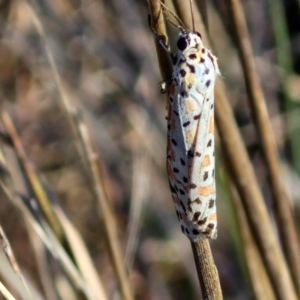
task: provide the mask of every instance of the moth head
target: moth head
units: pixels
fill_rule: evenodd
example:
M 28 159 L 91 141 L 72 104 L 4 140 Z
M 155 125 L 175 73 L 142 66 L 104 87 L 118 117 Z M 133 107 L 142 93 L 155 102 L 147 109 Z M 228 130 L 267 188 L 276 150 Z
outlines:
M 199 47 L 202 47 L 202 38 L 200 33 L 196 31 L 192 32 L 187 32 L 183 30 L 183 31 L 180 32 L 178 41 L 177 42 L 177 47 L 180 51 L 184 52 L 186 49 L 193 48 L 199 49 Z

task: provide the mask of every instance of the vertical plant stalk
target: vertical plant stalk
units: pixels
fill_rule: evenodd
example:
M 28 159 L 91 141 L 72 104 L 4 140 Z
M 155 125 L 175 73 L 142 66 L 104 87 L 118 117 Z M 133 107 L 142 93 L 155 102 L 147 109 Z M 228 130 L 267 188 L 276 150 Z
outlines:
M 42 23 L 39 19 L 34 9 L 27 0 L 28 9 L 32 16 L 36 28 L 44 44 L 46 53 L 60 97 L 59 98 L 74 134 L 77 139 L 77 145 L 80 153 L 87 163 L 89 173 L 93 182 L 93 188 L 97 200 L 99 215 L 104 219 L 104 230 L 107 240 L 109 250 L 109 254 L 111 258 L 113 267 L 119 284 L 121 294 L 124 300 L 133 300 L 134 298 L 122 255 L 122 249 L 117 232 L 117 226 L 113 212 L 109 206 L 109 203 L 101 171 L 99 166 L 100 162 L 99 157 L 92 142 L 88 129 L 82 120 L 80 120 L 76 109 L 72 104 L 64 89 L 54 58 L 50 49 L 44 28 Z
M 276 51 L 277 65 L 280 70 L 281 88 L 283 91 L 283 95 L 282 99 L 285 111 L 287 113 L 286 122 L 287 132 L 293 165 L 294 170 L 300 175 L 300 153 L 298 145 L 300 144 L 300 136 L 298 130 L 293 130 L 299 123 L 298 114 L 292 113 L 294 112 L 295 104 L 288 90 L 289 87 L 286 79 L 294 72 L 293 67 L 293 60 L 291 52 L 287 22 L 285 12 L 284 4 L 282 0 L 268 0 L 268 8 L 270 19 L 272 23 L 272 26 L 275 43 L 274 51 Z M 300 282 L 300 276 L 298 276 L 299 280 Z
M 0 228 L 0 243 L 5 254 L 7 258 L 10 263 L 12 268 L 16 274 L 20 279 L 21 282 L 25 288 L 28 294 L 29 295 L 26 295 L 30 297 L 31 295 L 30 291 L 22 274 L 18 264 L 15 256 L 8 240 L 6 236 L 2 227 L 1 225 Z
M 273 288 L 277 295 L 278 299 L 285 300 L 296 300 L 297 298 L 290 274 L 276 235 L 262 195 L 256 179 L 255 174 L 235 121 L 232 110 L 225 95 L 225 88 L 220 81 L 216 90 L 216 112 L 215 116 L 220 139 L 222 143 L 222 148 L 228 161 L 232 174 L 232 178 L 242 200 L 249 223 L 256 239 L 270 277 Z
M 0 293 L 6 298 L 4 299 L 11 300 L 16 300 L 8 290 L 3 284 L 0 280 Z
M 244 250 L 246 260 L 248 264 L 248 269 L 252 284 L 255 296 L 255 299 L 260 300 L 276 300 L 275 294 L 266 269 L 263 263 L 262 257 L 260 253 L 256 243 L 247 218 L 246 213 L 236 189 L 232 183 L 230 184 L 237 217 L 242 240 L 242 247 Z
M 151 25 L 154 29 L 160 38 L 168 45 L 168 35 L 167 37 L 165 22 L 162 9 L 161 8 L 160 3 L 156 0 L 148 0 L 150 14 L 151 16 Z M 155 40 L 156 52 L 157 54 L 159 66 L 161 74 L 163 80 L 169 80 L 172 76 L 173 68 L 169 56 L 156 39 Z
M 245 18 L 240 0 L 230 0 L 231 16 L 234 22 L 234 27 L 237 38 L 237 42 L 249 97 L 257 129 L 270 179 L 271 190 L 273 194 L 275 212 L 278 224 L 278 228 L 283 246 L 294 282 L 300 296 L 300 249 L 298 239 L 288 196 L 284 189 L 283 185 L 280 179 L 280 173 L 278 161 L 277 149 L 272 128 L 270 123 L 266 105 L 263 93 L 255 67 L 255 63 Z
M 22 144 L 20 138 L 12 121 L 7 113 L 3 109 L 0 115 L 0 117 L 4 126 L 10 137 L 13 145 L 24 170 L 27 176 L 27 179 L 31 188 L 45 215 L 48 222 L 55 233 L 58 239 L 63 243 L 65 237 L 61 226 L 53 209 L 52 204 L 48 196 L 43 187 L 41 182 L 36 174 L 34 167 L 28 159 Z
M 205 240 L 195 242 L 191 242 L 197 273 L 202 293 L 204 299 L 220 300 L 223 299 L 217 269 L 214 263 L 209 242 L 206 238 Z M 157 0 L 148 0 L 149 8 L 151 15 L 152 26 L 159 36 L 167 37 L 164 19 L 160 4 Z M 170 63 L 166 63 L 166 59 L 169 61 L 167 54 L 162 48 L 156 40 L 157 53 L 161 72 L 161 74 L 164 80 L 170 79 L 173 71 L 172 65 Z M 163 39 L 167 42 L 167 38 Z
M 257 240 L 263 258 L 275 292 L 279 295 L 279 299 L 297 299 L 293 284 L 287 266 L 274 230 L 262 195 L 244 144 L 234 118 L 233 113 L 226 95 L 226 90 L 223 83 L 220 79 L 216 84 L 215 97 L 215 117 L 224 155 L 227 159 L 230 172 L 243 203 L 251 227 Z M 188 13 L 187 3 L 183 1 L 177 0 L 180 15 L 184 23 L 188 23 Z M 209 46 L 209 43 L 200 14 L 194 14 L 197 26 L 200 30 L 205 43 Z
M 208 31 L 209 27 L 208 13 L 207 10 L 207 0 L 197 0 L 195 1 L 198 7 L 198 9 L 201 15 L 203 22 L 204 25 L 206 30 Z
M 125 264 L 122 254 L 122 249 L 117 232 L 117 226 L 114 214 L 109 206 L 109 201 L 104 182 L 104 179 L 99 165 L 101 165 L 101 161 L 93 143 L 87 127 L 84 122 L 80 119 L 78 114 L 77 117 L 74 121 L 77 125 L 78 133 L 85 156 L 88 160 L 88 165 L 93 183 L 94 192 L 97 200 L 99 215 L 102 215 L 105 235 L 106 235 L 107 243 L 112 262 L 120 288 L 122 296 L 124 300 L 133 300 L 134 298 L 128 275 L 126 271 Z
M 223 299 L 218 273 L 216 266 L 215 266 L 208 239 L 205 239 L 200 241 L 195 242 L 191 242 L 191 243 L 199 281 L 201 287 L 202 295 L 203 299 L 215 300 L 219 300 Z

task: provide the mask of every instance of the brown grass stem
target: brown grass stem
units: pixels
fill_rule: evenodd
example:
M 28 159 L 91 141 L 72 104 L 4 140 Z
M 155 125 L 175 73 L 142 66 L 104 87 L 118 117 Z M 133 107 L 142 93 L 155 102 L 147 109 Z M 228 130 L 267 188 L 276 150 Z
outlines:
M 268 274 L 264 265 L 262 257 L 250 227 L 249 221 L 247 218 L 245 210 L 243 206 L 240 198 L 235 187 L 231 184 L 232 195 L 234 206 L 235 208 L 239 226 L 245 258 L 248 266 L 248 270 L 255 296 L 256 300 L 276 300 L 276 298 Z
M 286 299 L 287 295 L 290 295 L 291 299 L 296 299 L 296 295 L 287 266 L 265 205 L 255 174 L 244 145 L 234 118 L 233 113 L 226 95 L 225 87 L 221 82 L 217 82 L 215 97 L 216 101 L 215 106 L 215 115 L 217 126 L 225 155 L 228 159 L 228 163 L 232 169 L 233 173 L 233 179 L 238 190 L 249 219 L 252 229 L 255 233 L 255 237 L 257 237 L 264 260 L 275 291 L 277 295 L 281 295 L 281 299 Z M 196 23 L 206 44 L 210 44 L 201 19 L 200 14 L 195 14 Z M 187 4 L 181 1 L 177 1 L 180 8 L 180 15 L 184 22 L 187 23 L 188 11 Z M 280 272 L 284 273 L 284 279 L 277 277 Z
M 60 224 L 54 211 L 53 210 L 52 204 L 44 188 L 42 183 L 37 175 L 36 171 L 34 167 L 27 157 L 23 145 L 15 127 L 11 119 L 7 113 L 3 109 L 0 116 L 6 130 L 10 137 L 14 148 L 24 171 L 27 179 L 33 192 L 43 211 L 49 223 L 56 235 L 59 240 L 63 242 L 64 238 L 64 234 Z
M 123 257 L 122 249 L 117 232 L 117 224 L 113 213 L 109 205 L 110 202 L 106 190 L 102 173 L 99 167 L 102 163 L 96 150 L 87 127 L 82 120 L 81 121 L 78 116 L 75 122 L 77 123 L 78 135 L 79 136 L 84 150 L 85 156 L 88 160 L 88 165 L 93 183 L 94 192 L 97 200 L 99 215 L 101 215 L 103 219 L 104 230 L 112 262 L 120 288 L 121 293 L 124 300 L 130 300 L 134 299 L 133 293 L 127 272 L 125 268 L 125 263 Z
M 132 184 L 132 192 L 130 204 L 129 223 L 127 229 L 127 242 L 125 254 L 125 263 L 129 271 L 133 266 L 134 259 L 136 254 L 138 244 L 141 225 L 141 220 L 145 203 L 150 195 L 149 176 L 147 172 L 148 156 L 141 152 L 143 151 L 135 151 L 138 153 L 133 153 L 134 157 L 133 167 Z
M 87 163 L 93 183 L 93 186 L 99 209 L 99 215 L 101 215 L 104 221 L 104 227 L 108 243 L 109 252 L 111 257 L 113 266 L 119 283 L 121 292 L 123 299 L 128 300 L 133 299 L 133 295 L 128 277 L 126 273 L 125 267 L 121 251 L 122 250 L 117 233 L 116 225 L 114 216 L 108 204 L 108 200 L 101 172 L 99 168 L 99 160 L 97 152 L 92 144 L 91 138 L 88 130 L 83 121 L 79 119 L 75 108 L 66 94 L 52 54 L 48 43 L 44 28 L 33 8 L 29 6 L 31 13 L 34 18 L 34 23 L 41 38 L 42 38 L 45 48 L 48 60 L 59 92 L 62 105 L 69 120 L 75 135 L 80 141 L 79 151 L 83 156 Z
M 12 296 L 12 295 L 2 282 L 0 282 L 0 292 L 3 296 L 4 297 L 6 298 L 4 299 L 11 300 L 15 300 L 17 299 Z
M 1 225 L 0 227 L 0 243 L 2 247 L 2 249 L 11 265 L 12 268 L 16 274 L 20 279 L 21 282 L 25 288 L 27 292 L 27 296 L 30 297 L 31 295 L 30 291 L 22 274 L 15 256 L 8 240 L 2 227 Z
M 284 188 L 280 177 L 281 173 L 279 167 L 277 149 L 275 142 L 274 136 L 269 117 L 263 92 L 255 66 L 255 62 L 250 40 L 250 38 L 242 6 L 240 0 L 230 0 L 230 9 L 235 31 L 237 43 L 246 83 L 246 85 L 254 118 L 267 168 L 269 173 L 271 189 L 273 195 L 275 212 L 278 224 L 278 228 L 283 246 L 294 282 L 300 296 L 300 249 L 289 198 Z
M 31 163 L 27 158 L 20 139 L 15 130 L 10 124 L 11 120 L 4 110 L 2 112 L 2 119 L 9 135 L 13 146 L 15 146 L 15 151 L 21 165 L 20 169 L 24 169 L 24 181 L 28 182 L 29 190 L 33 190 L 34 195 L 29 196 L 33 199 L 30 201 L 34 204 L 35 198 L 43 210 L 43 204 L 50 209 L 57 221 L 58 226 L 63 226 L 64 240 L 58 244 L 57 239 L 54 243 L 53 233 L 48 226 L 44 216 L 36 205 L 32 204 L 41 226 L 40 231 L 45 231 L 49 237 L 52 236 L 52 242 L 48 243 L 52 251 L 53 257 L 57 258 L 53 250 L 66 245 L 65 241 L 68 241 L 69 245 L 77 264 L 80 274 L 77 278 L 77 282 L 72 282 L 73 286 L 78 285 L 78 281 L 82 282 L 81 287 L 84 285 L 84 290 L 88 295 L 88 299 L 108 299 L 105 295 L 101 282 L 95 269 L 92 264 L 91 259 L 84 244 L 76 230 L 64 214 L 59 206 L 54 202 L 45 189 L 40 177 L 35 171 Z M 49 291 L 53 292 L 53 283 L 47 273 L 49 267 L 45 258 L 44 269 L 40 268 L 41 274 L 41 279 L 48 294 Z M 37 250 L 35 254 L 40 267 L 41 265 L 43 252 L 41 248 L 36 249 L 36 244 L 41 242 L 33 233 L 30 226 L 27 226 L 29 235 L 31 239 L 34 250 Z M 64 252 L 63 255 L 64 259 L 60 260 L 63 268 L 64 266 L 67 274 L 74 273 L 74 265 L 70 266 L 70 261 L 64 264 L 68 258 Z M 26 225 L 30 224 L 27 208 L 23 207 L 21 202 L 18 202 L 18 207 L 21 208 L 24 217 L 27 221 Z M 12 255 L 10 261 L 16 273 L 19 274 Z M 35 192 L 37 184 L 42 191 L 42 196 L 44 201 L 39 198 L 41 194 Z M 9 251 L 9 246 L 6 241 L 6 247 Z M 3 166 L 6 166 L 4 159 Z M 51 281 L 50 288 L 48 283 Z M 46 219 L 48 217 L 45 212 Z M 2 188 L 5 191 L 4 185 Z M 30 295 L 29 298 L 34 297 Z M 26 286 L 24 281 L 25 288 Z
M 168 36 L 167 36 L 165 23 L 162 9 L 161 8 L 160 3 L 157 1 L 152 0 L 148 0 L 150 15 L 151 13 L 151 25 L 156 32 L 158 36 L 162 38 L 166 44 L 167 46 L 168 44 Z M 157 54 L 159 66 L 161 74 L 163 80 L 167 80 L 171 78 L 173 70 L 171 62 L 169 56 L 156 39 L 155 40 L 156 52 Z
M 84 293 L 86 298 L 90 300 L 90 292 L 89 288 L 86 283 L 83 279 L 77 268 L 57 239 L 52 230 L 45 221 L 42 225 L 32 216 L 32 214 L 28 208 L 24 203 L 17 192 L 10 186 L 6 186 L 0 179 L 0 185 L 1 189 L 7 197 L 22 213 L 24 220 L 33 230 L 38 237 L 42 241 L 44 246 L 48 249 L 52 256 L 58 260 L 66 273 L 76 287 Z M 26 294 L 22 294 L 23 297 Z M 31 290 L 32 293 L 32 287 Z
M 297 299 L 289 271 L 277 238 L 261 192 L 252 166 L 235 121 L 232 110 L 226 97 L 225 88 L 220 81 L 216 90 L 216 105 L 215 116 L 222 147 L 233 175 L 233 179 L 243 203 L 250 224 L 256 238 L 272 283 L 277 295 L 280 299 Z
M 223 299 L 218 273 L 216 266 L 215 266 L 208 239 L 205 239 L 200 241 L 195 242 L 191 242 L 194 258 L 195 263 L 197 270 L 198 277 L 201 288 L 202 294 L 203 299 L 215 300 L 219 300 Z

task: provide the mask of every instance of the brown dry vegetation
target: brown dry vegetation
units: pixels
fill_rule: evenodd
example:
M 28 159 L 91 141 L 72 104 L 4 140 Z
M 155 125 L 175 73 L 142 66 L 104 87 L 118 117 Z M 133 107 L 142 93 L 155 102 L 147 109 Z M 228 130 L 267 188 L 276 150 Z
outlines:
M 114 0 L 110 1 L 74 0 L 11 1 L 1 0 L 0 5 L 0 19 L 1 179 L 0 225 L 5 233 L 31 294 L 26 291 L 18 277 L 10 279 L 9 264 L 5 265 L 4 251 L 0 251 L 0 281 L 18 299 L 40 299 L 72 299 L 199 299 L 200 291 L 189 241 L 181 233 L 171 199 L 165 167 L 166 129 L 166 98 L 158 93 L 161 80 L 153 36 L 148 26 L 148 1 Z M 204 33 L 205 41 L 217 56 L 222 75 L 219 79 L 216 95 L 217 147 L 217 180 L 218 240 L 210 242 L 225 299 L 293 299 L 293 289 L 300 293 L 298 256 L 299 215 L 300 136 L 299 132 L 300 68 L 299 61 L 300 3 L 296 1 L 242 1 L 253 53 L 243 53 L 242 40 L 247 39 L 238 20 L 232 21 L 238 1 L 207 1 L 208 35 L 201 26 L 197 7 L 196 28 Z M 190 29 L 189 11 L 181 7 L 183 0 L 165 2 L 173 10 L 174 8 Z M 294 282 L 289 295 L 280 285 L 282 264 Z M 242 137 L 242 151 L 231 126 L 236 126 L 224 107 L 224 102 L 231 106 Z M 268 257 L 269 245 L 273 245 L 271 237 L 277 238 L 279 260 Z M 178 29 L 168 26 L 171 46 L 174 52 Z M 247 68 L 247 57 L 254 61 L 259 80 L 250 77 L 256 75 L 255 70 Z M 245 146 L 249 155 L 246 166 L 242 159 Z M 281 202 L 289 209 L 282 215 Z M 5 245 L 4 234 L 0 231 L 0 239 Z M 255 173 L 247 172 L 252 164 Z M 273 145 L 272 134 L 275 138 L 277 149 Z M 264 208 L 256 210 L 257 203 Z M 126 270 L 122 267 L 125 256 Z

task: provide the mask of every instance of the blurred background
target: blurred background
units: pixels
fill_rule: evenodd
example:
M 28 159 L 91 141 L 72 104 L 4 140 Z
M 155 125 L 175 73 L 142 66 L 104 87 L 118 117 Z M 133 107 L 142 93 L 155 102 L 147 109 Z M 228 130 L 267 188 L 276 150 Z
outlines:
M 148 25 L 148 1 L 124 0 L 62 0 L 16 1 L 1 0 L 0 5 L 0 86 L 1 108 L 11 119 L 26 155 L 50 197 L 64 212 L 81 236 L 101 280 L 108 299 L 119 299 L 119 291 L 105 237 L 103 216 L 98 211 L 89 168 L 70 118 L 74 112 L 77 119 L 85 124 L 97 156 L 109 204 L 114 216 L 122 256 L 126 256 L 129 277 L 136 299 L 199 299 L 199 286 L 189 241 L 180 231 L 170 194 L 165 167 L 166 135 L 166 97 L 159 94 L 160 76 L 153 36 Z M 288 193 L 299 226 L 300 124 L 300 1 L 294 0 L 243 0 L 243 4 L 257 68 L 261 81 L 280 157 L 280 175 Z M 3 159 L 1 173 L 2 181 L 20 197 L 14 202 L 1 188 L 0 224 L 5 232 L 23 275 L 45 299 L 74 299 L 63 294 L 50 296 L 46 293 L 44 276 L 54 278 L 62 272 L 58 262 L 50 256 L 51 251 L 34 247 L 33 240 L 41 238 L 28 233 L 27 217 L 19 207 L 18 201 L 23 201 L 32 212 L 32 191 L 20 162 L 19 151 L 6 139 L 7 125 L 1 124 Z M 209 32 L 214 46 L 213 53 L 217 56 L 224 83 L 245 143 L 268 207 L 272 209 L 272 200 L 267 181 L 267 174 L 260 150 L 246 91 L 245 84 L 232 29 L 233 25 L 229 16 L 227 1 L 216 0 L 207 2 Z M 229 184 L 217 138 L 217 177 L 218 239 L 211 244 L 225 299 L 255 299 L 248 273 Z M 178 31 L 169 27 L 171 45 L 174 53 Z M 2 268 L 0 280 L 5 282 L 17 299 L 21 299 L 14 291 Z M 49 266 L 41 269 L 38 256 L 43 252 L 46 256 Z M 76 299 L 87 299 L 74 288 Z M 72 260 L 71 251 L 65 247 Z M 165 3 L 173 9 L 169 0 Z M 41 271 L 50 273 L 41 275 Z

